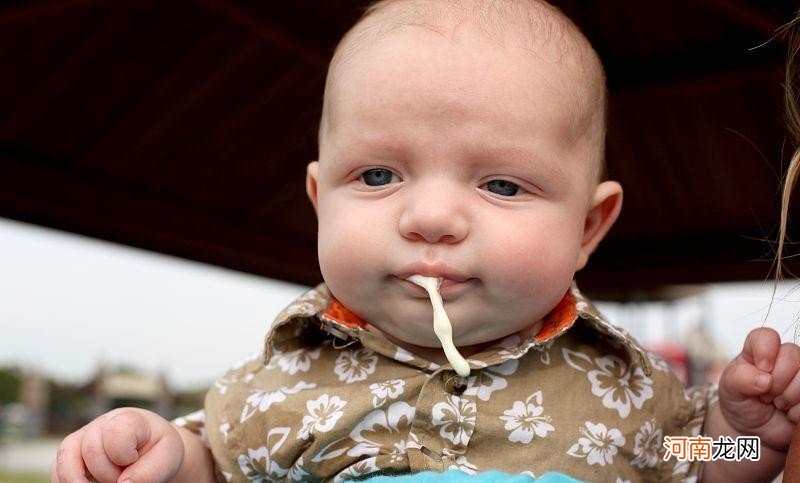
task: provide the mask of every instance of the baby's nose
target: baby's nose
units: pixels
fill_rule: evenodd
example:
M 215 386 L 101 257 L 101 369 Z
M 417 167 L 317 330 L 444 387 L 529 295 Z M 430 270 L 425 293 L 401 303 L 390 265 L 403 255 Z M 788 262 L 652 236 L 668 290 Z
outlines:
M 399 230 L 402 236 L 412 241 L 424 241 L 430 243 L 458 243 L 467 237 L 470 228 L 466 214 L 467 207 L 459 197 L 445 191 L 441 191 L 435 195 L 417 196 L 409 200 L 399 220 Z

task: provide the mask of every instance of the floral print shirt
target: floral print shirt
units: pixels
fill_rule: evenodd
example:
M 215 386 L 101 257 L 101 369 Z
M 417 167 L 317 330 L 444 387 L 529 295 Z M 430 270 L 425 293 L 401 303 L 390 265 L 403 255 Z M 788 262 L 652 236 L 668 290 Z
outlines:
M 492 470 L 536 476 L 555 470 L 585 481 L 619 482 L 660 481 L 695 481 L 700 470 L 700 462 L 664 460 L 664 436 L 698 436 L 716 394 L 713 387 L 685 389 L 663 361 L 641 347 L 630 335 L 608 323 L 574 286 L 547 317 L 540 333 L 527 339 L 513 335 L 468 359 L 472 371 L 468 379 L 459 378 L 450 367 L 424 360 L 365 329 L 365 324 L 332 297 L 323 284 L 299 297 L 278 316 L 268 334 L 263 353 L 235 367 L 213 385 L 206 398 L 205 409 L 176 421 L 200 434 L 211 448 L 219 481 L 340 481 L 371 475 L 455 469 L 470 473 Z

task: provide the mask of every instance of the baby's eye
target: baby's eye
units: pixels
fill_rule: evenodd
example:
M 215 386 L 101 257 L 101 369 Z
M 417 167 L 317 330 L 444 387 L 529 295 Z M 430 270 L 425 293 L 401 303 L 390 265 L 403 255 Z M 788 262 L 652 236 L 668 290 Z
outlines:
M 367 186 L 380 186 L 388 184 L 394 181 L 399 181 L 399 178 L 389 170 L 381 168 L 375 168 L 365 171 L 361 176 L 361 178 Z
M 482 188 L 499 195 L 504 196 L 513 196 L 517 194 L 520 189 L 519 185 L 509 181 L 499 179 L 497 180 L 492 180 L 484 184 Z

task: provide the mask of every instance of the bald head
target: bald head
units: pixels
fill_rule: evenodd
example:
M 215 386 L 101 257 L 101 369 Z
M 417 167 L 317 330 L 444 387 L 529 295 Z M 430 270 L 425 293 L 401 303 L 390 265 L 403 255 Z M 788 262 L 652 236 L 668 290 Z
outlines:
M 320 146 L 336 121 L 332 100 L 336 96 L 337 86 L 343 72 L 352 67 L 354 59 L 384 37 L 402 29 L 423 29 L 454 41 L 465 35 L 478 35 L 486 42 L 502 48 L 519 50 L 531 59 L 555 69 L 561 69 L 569 73 L 570 85 L 552 87 L 570 89 L 569 104 L 563 107 L 575 113 L 570 136 L 587 142 L 598 178 L 603 171 L 606 101 L 605 75 L 600 60 L 588 41 L 572 21 L 559 10 L 546 2 L 538 0 L 381 0 L 369 7 L 359 21 L 346 33 L 337 46 L 328 70 L 319 135 Z

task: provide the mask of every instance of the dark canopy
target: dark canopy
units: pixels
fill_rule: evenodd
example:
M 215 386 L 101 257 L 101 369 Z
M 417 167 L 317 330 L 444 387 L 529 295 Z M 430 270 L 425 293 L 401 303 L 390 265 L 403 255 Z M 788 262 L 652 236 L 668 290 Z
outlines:
M 0 215 L 266 276 L 307 284 L 318 283 L 314 214 L 304 192 L 304 165 L 316 157 L 316 132 L 326 65 L 336 40 L 351 25 L 366 2 L 353 0 L 268 2 L 251 0 L 117 1 L 63 0 L 3 3 L 0 16 Z M 595 292 L 625 290 L 661 284 L 768 278 L 779 205 L 779 178 L 790 153 L 782 120 L 782 81 L 786 39 L 769 39 L 793 16 L 794 2 L 787 0 L 566 0 L 555 2 L 582 27 L 602 57 L 608 72 L 611 106 L 607 156 L 610 174 L 625 187 L 625 207 L 620 221 L 580 278 L 583 286 Z

